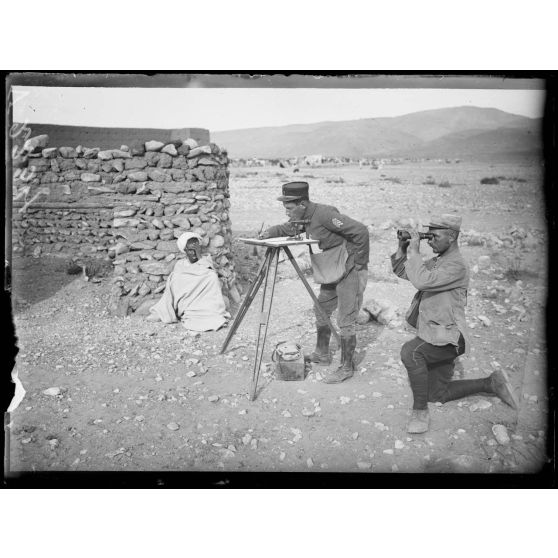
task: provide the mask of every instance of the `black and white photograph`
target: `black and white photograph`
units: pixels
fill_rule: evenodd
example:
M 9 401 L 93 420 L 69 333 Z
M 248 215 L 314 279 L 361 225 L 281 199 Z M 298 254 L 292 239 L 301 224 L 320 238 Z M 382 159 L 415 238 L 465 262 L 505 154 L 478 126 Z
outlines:
M 4 462 L 8 479 L 40 474 L 116 473 L 309 474 L 345 473 L 355 482 L 399 477 L 418 483 L 421 474 L 497 476 L 541 475 L 549 466 L 549 401 L 545 313 L 548 293 L 548 239 L 543 142 L 546 84 L 541 78 L 465 74 L 417 75 L 202 74 L 20 73 L 8 74 L 5 289 L 10 293 L 17 348 L 12 375 L 16 388 L 9 407 Z

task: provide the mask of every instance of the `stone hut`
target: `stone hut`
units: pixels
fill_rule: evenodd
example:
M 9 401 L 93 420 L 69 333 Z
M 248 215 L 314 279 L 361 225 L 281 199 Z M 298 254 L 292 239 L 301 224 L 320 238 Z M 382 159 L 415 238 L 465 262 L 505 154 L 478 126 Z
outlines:
M 49 146 L 49 136 L 41 135 L 26 140 L 22 147 L 14 149 L 13 163 L 12 242 L 13 252 L 60 255 L 78 260 L 86 257 L 110 260 L 113 265 L 111 309 L 120 314 L 127 314 L 161 293 L 177 258 L 184 256 L 177 251 L 176 240 L 183 232 L 190 230 L 199 233 L 206 251 L 212 255 L 226 301 L 239 299 L 231 249 L 232 235 L 229 211 L 228 157 L 226 151 L 211 142 L 201 145 L 193 138 L 175 139 L 165 143 L 157 140 L 139 141 L 116 148 Z

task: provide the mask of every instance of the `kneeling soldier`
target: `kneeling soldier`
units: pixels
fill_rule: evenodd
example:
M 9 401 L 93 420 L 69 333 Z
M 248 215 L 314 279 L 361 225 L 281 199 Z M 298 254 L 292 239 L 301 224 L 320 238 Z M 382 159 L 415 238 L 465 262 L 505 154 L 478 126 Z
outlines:
M 414 401 L 412 413 L 407 431 L 414 434 L 426 432 L 429 427 L 428 402 L 446 402 L 482 392 L 495 395 L 514 408 L 518 407 L 511 387 L 504 371 L 497 371 L 485 378 L 451 381 L 456 358 L 468 350 L 468 341 L 465 311 L 469 281 L 469 269 L 459 250 L 457 242 L 462 218 L 449 213 L 432 219 L 429 228 L 430 237 L 428 243 L 437 256 L 423 263 L 419 250 L 419 234 L 413 231 L 410 240 L 400 238 L 397 252 L 391 256 L 393 270 L 396 275 L 410 281 L 418 290 L 407 313 L 407 322 L 417 329 L 417 336 L 403 345 L 400 358 L 407 370 Z

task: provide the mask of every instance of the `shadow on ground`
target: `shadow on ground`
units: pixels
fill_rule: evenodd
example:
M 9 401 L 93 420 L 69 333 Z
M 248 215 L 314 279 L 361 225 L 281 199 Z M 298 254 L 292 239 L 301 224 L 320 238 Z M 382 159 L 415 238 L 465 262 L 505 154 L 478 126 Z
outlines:
M 51 297 L 64 287 L 76 279 L 76 275 L 70 275 L 66 273 L 69 260 L 67 258 L 42 256 L 41 258 L 14 258 L 12 270 L 12 282 L 13 306 L 14 311 L 26 306 L 35 304 Z

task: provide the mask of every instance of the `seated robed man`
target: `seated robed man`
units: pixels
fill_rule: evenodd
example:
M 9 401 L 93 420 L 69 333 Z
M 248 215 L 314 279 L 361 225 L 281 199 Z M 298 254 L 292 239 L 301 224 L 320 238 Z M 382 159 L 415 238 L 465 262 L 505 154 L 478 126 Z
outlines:
M 178 248 L 187 257 L 177 261 L 167 280 L 166 288 L 160 300 L 150 309 L 151 313 L 147 320 L 168 323 L 174 323 L 180 321 L 186 329 L 199 332 L 216 330 L 223 326 L 230 317 L 227 311 L 221 291 L 220 283 L 210 255 L 201 255 L 201 237 L 194 233 L 188 232 L 181 235 L 177 241 Z
M 481 393 L 495 395 L 513 408 L 517 408 L 517 403 L 505 372 L 499 369 L 485 378 L 452 380 L 456 358 L 469 350 L 469 339 L 465 314 L 469 281 L 469 267 L 460 252 L 457 241 L 462 219 L 455 214 L 444 214 L 432 218 L 428 228 L 428 243 L 436 256 L 424 262 L 419 251 L 420 237 L 416 231 L 410 231 L 410 238 L 400 237 L 397 252 L 391 256 L 393 271 L 398 277 L 409 280 L 417 290 L 407 314 L 407 322 L 416 329 L 416 337 L 402 345 L 401 359 L 407 371 L 413 396 L 413 407 L 407 431 L 413 434 L 425 433 L 429 428 L 428 402 L 446 402 Z

